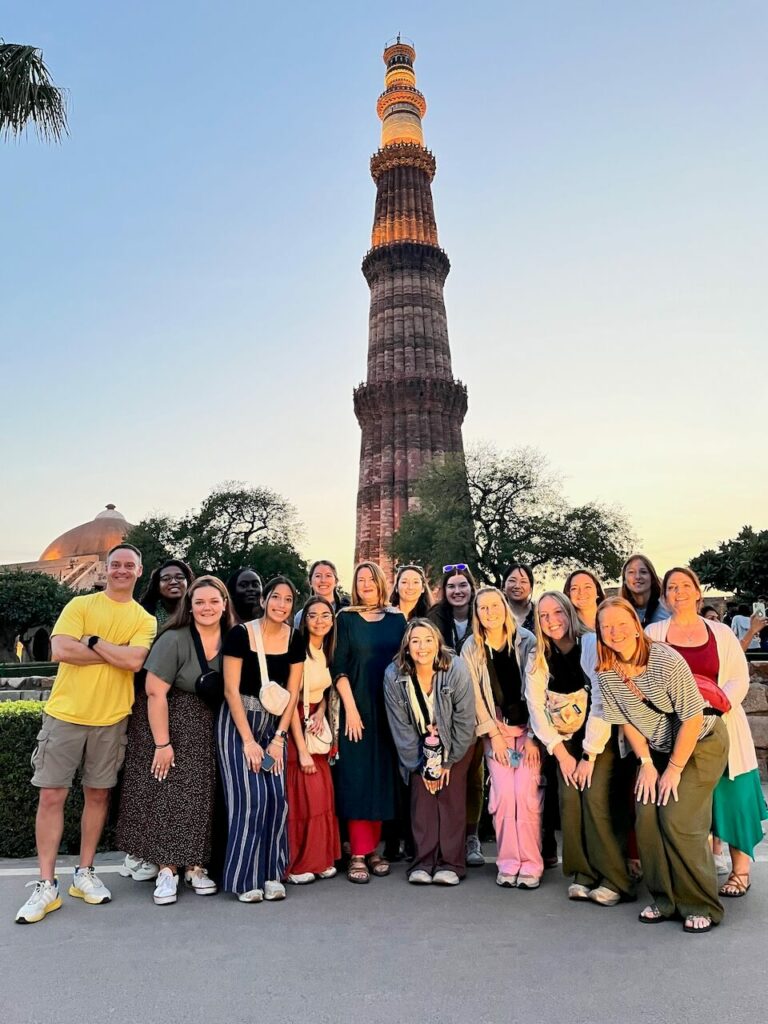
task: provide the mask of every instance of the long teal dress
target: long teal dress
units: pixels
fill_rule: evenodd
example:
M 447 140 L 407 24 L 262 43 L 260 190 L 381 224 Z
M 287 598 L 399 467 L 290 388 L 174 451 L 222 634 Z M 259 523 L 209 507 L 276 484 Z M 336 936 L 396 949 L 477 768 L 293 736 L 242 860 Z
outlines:
M 337 619 L 337 645 L 334 660 L 333 678 L 343 675 L 347 677 L 364 726 L 362 741 L 353 742 L 345 737 L 346 717 L 342 703 L 340 710 L 339 755 L 335 768 L 337 814 L 340 819 L 383 821 L 392 819 L 396 812 L 396 758 L 385 709 L 383 686 L 384 672 L 398 651 L 406 626 L 406 620 L 400 612 L 386 612 L 381 620 L 369 622 L 355 611 L 341 611 Z

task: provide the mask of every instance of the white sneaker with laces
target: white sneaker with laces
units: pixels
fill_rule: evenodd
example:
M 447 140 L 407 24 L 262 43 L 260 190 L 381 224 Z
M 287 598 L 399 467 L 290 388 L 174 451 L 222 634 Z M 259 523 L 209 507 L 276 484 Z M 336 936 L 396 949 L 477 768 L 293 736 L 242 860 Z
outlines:
M 249 903 L 257 903 L 262 901 L 264 897 L 264 891 L 260 889 L 253 889 L 240 894 L 237 897 L 240 902 Z
M 276 901 L 285 899 L 286 895 L 286 889 L 280 881 L 273 880 L 265 882 L 264 899 L 268 901 Z
M 185 871 L 185 884 L 193 889 L 194 893 L 202 896 L 213 895 L 217 893 L 217 885 L 208 875 L 207 869 L 198 866 L 189 871 Z
M 465 858 L 467 866 L 485 866 L 485 859 L 482 850 L 479 838 L 476 834 L 472 834 L 466 837 L 465 850 Z
M 518 876 L 506 874 L 499 872 L 496 879 L 496 884 L 501 887 L 515 888 L 517 885 Z
M 335 877 L 337 874 L 337 870 L 335 866 L 331 865 L 331 866 L 323 871 L 318 873 L 318 877 L 321 879 L 329 879 Z
M 290 884 L 297 885 L 304 885 L 309 884 L 315 881 L 315 874 L 311 872 L 304 872 L 306 873 L 290 874 L 287 876 L 287 880 Z
M 157 883 L 153 895 L 153 900 L 156 905 L 166 905 L 175 903 L 177 898 L 179 879 L 178 875 L 173 873 L 169 868 L 164 868 L 158 872 Z
M 41 920 L 49 913 L 58 909 L 62 906 L 62 901 L 59 893 L 58 878 L 53 881 L 45 880 L 34 881 L 26 883 L 26 887 L 34 887 L 32 893 L 16 914 L 15 921 L 22 924 L 35 923 Z
M 446 886 L 454 886 L 459 885 L 460 879 L 457 873 L 449 869 L 439 869 L 434 875 L 432 880 L 434 884 Z
M 73 881 L 68 890 L 69 895 L 78 898 L 83 899 L 85 903 L 92 905 L 98 905 L 110 902 L 112 898 L 111 893 L 99 878 L 91 865 L 86 867 L 77 867 L 74 872 Z
M 157 877 L 159 869 L 158 865 L 144 861 L 140 858 L 127 854 L 122 864 L 119 869 L 119 874 L 123 877 L 139 881 L 151 880 Z
M 540 878 L 535 876 L 531 876 L 520 874 L 517 879 L 517 888 L 527 890 L 532 890 L 538 888 L 540 885 Z

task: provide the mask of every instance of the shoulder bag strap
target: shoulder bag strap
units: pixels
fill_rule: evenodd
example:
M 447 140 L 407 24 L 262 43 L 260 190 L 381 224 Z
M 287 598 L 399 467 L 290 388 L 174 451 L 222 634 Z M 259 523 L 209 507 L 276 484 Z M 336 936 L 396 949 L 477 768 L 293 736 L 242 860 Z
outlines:
M 627 687 L 640 701 L 657 714 L 667 717 L 674 716 L 674 713 L 664 712 L 644 694 L 633 680 L 619 667 L 617 662 L 614 662 L 614 672 L 620 677 Z
M 201 638 L 193 621 L 189 627 L 202 675 L 211 671 L 211 670 L 206 658 Z
M 435 725 L 434 705 L 435 681 L 433 676 L 433 709 L 431 714 L 430 714 L 426 700 L 420 685 L 417 679 L 411 679 L 411 683 L 416 697 L 417 702 L 425 723 L 429 723 L 431 725 Z
M 269 681 L 269 678 L 263 641 L 260 624 L 258 620 L 252 620 L 246 624 L 249 635 L 250 646 L 257 654 L 259 665 L 261 680 L 261 687 L 266 686 Z

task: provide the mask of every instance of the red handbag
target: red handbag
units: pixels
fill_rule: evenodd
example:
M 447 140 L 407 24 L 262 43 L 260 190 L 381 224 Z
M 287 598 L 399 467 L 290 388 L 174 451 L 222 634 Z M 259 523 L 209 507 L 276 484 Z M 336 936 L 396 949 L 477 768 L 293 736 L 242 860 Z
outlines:
M 696 682 L 701 696 L 708 706 L 713 710 L 709 713 L 720 715 L 725 714 L 731 710 L 731 704 L 725 692 L 715 683 L 710 678 L 694 673 L 694 678 Z

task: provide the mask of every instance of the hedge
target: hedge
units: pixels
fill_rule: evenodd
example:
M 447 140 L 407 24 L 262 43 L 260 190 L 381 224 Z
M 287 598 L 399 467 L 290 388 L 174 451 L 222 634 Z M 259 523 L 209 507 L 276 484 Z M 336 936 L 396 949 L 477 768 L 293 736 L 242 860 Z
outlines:
M 39 792 L 30 782 L 32 772 L 30 761 L 41 726 L 45 703 L 40 701 L 0 701 L 0 857 L 29 857 L 35 855 L 35 819 Z M 76 777 L 66 805 L 64 831 L 60 852 L 64 854 L 78 854 L 80 840 L 80 819 L 83 801 L 81 785 Z M 105 833 L 102 848 L 110 848 L 110 833 Z

